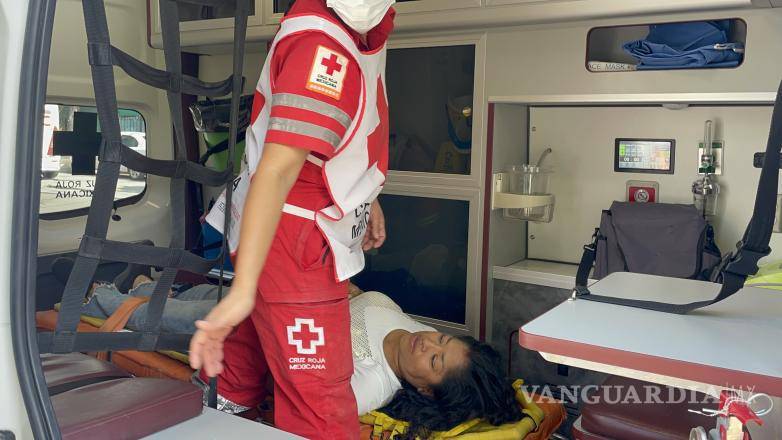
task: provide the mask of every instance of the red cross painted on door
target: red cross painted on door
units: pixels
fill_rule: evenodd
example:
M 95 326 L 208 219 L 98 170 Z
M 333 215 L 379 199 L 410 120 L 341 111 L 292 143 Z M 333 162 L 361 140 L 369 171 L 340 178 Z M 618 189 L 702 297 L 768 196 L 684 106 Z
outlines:
M 334 72 L 341 72 L 343 66 L 338 62 L 338 58 L 336 54 L 331 54 L 330 58 L 323 58 L 320 64 L 326 67 L 326 71 L 328 75 L 333 75 Z
M 308 319 L 296 318 L 293 326 L 287 326 L 288 343 L 296 347 L 297 353 L 311 355 L 316 354 L 318 346 L 323 346 L 325 342 L 323 327 L 317 327 L 314 323 L 314 319 Z

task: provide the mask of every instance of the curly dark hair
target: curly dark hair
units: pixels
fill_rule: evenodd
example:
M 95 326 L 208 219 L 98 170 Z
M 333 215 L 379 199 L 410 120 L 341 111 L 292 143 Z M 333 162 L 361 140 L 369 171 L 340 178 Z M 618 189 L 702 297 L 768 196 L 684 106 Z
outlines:
M 396 419 L 410 422 L 410 427 L 402 439 L 428 438 L 432 431 L 446 431 L 461 423 L 474 418 L 482 418 L 495 426 L 519 420 L 524 417 L 515 398 L 515 392 L 502 370 L 499 353 L 488 345 L 467 336 L 455 337 L 467 346 L 467 361 L 464 367 L 446 376 L 440 384 L 432 387 L 432 397 L 422 394 L 411 385 L 403 381 L 403 387 L 388 404 L 379 410 Z

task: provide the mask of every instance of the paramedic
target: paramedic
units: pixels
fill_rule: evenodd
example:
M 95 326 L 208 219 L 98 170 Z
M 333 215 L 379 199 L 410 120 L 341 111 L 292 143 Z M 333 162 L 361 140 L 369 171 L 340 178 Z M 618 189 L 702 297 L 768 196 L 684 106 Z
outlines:
M 271 45 L 255 93 L 243 169 L 234 184 L 233 227 L 227 233 L 232 253 L 236 251 L 236 275 L 229 293 L 197 327 L 190 346 L 191 366 L 201 370 L 201 381 L 218 374 L 218 394 L 242 406 L 254 407 L 264 400 L 264 374 L 271 371 L 275 382 L 275 426 L 307 438 L 350 439 L 359 436 L 356 402 L 349 383 L 354 368 L 351 357 L 347 279 L 364 268 L 363 250 L 379 247 L 385 239 L 384 217 L 376 198 L 384 184 L 388 160 L 388 116 L 384 80 L 386 41 L 393 27 L 393 0 L 297 0 L 281 23 L 280 29 Z M 224 200 L 218 200 L 206 221 L 222 231 Z

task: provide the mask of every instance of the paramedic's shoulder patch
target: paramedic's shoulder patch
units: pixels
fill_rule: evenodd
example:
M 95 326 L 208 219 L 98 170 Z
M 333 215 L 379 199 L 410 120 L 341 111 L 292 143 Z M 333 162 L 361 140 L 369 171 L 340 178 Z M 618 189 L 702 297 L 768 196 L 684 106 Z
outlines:
M 333 50 L 323 46 L 318 46 L 313 61 L 309 77 L 305 89 L 331 97 L 337 100 L 341 98 L 345 78 L 350 60 L 345 56 Z

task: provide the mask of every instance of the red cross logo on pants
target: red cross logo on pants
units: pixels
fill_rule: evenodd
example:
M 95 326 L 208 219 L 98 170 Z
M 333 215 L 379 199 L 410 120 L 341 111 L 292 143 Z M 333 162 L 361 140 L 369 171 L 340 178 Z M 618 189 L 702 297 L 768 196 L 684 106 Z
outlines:
M 328 75 L 333 75 L 334 72 L 341 72 L 343 66 L 338 62 L 338 58 L 336 54 L 331 54 L 331 57 L 322 59 L 321 64 L 326 67 L 326 71 Z
M 296 347 L 297 353 L 308 355 L 316 354 L 318 346 L 323 346 L 325 342 L 323 327 L 318 327 L 314 325 L 314 319 L 308 319 L 296 318 L 293 326 L 287 326 L 288 343 Z M 305 331 L 301 326 L 306 325 L 307 329 Z

